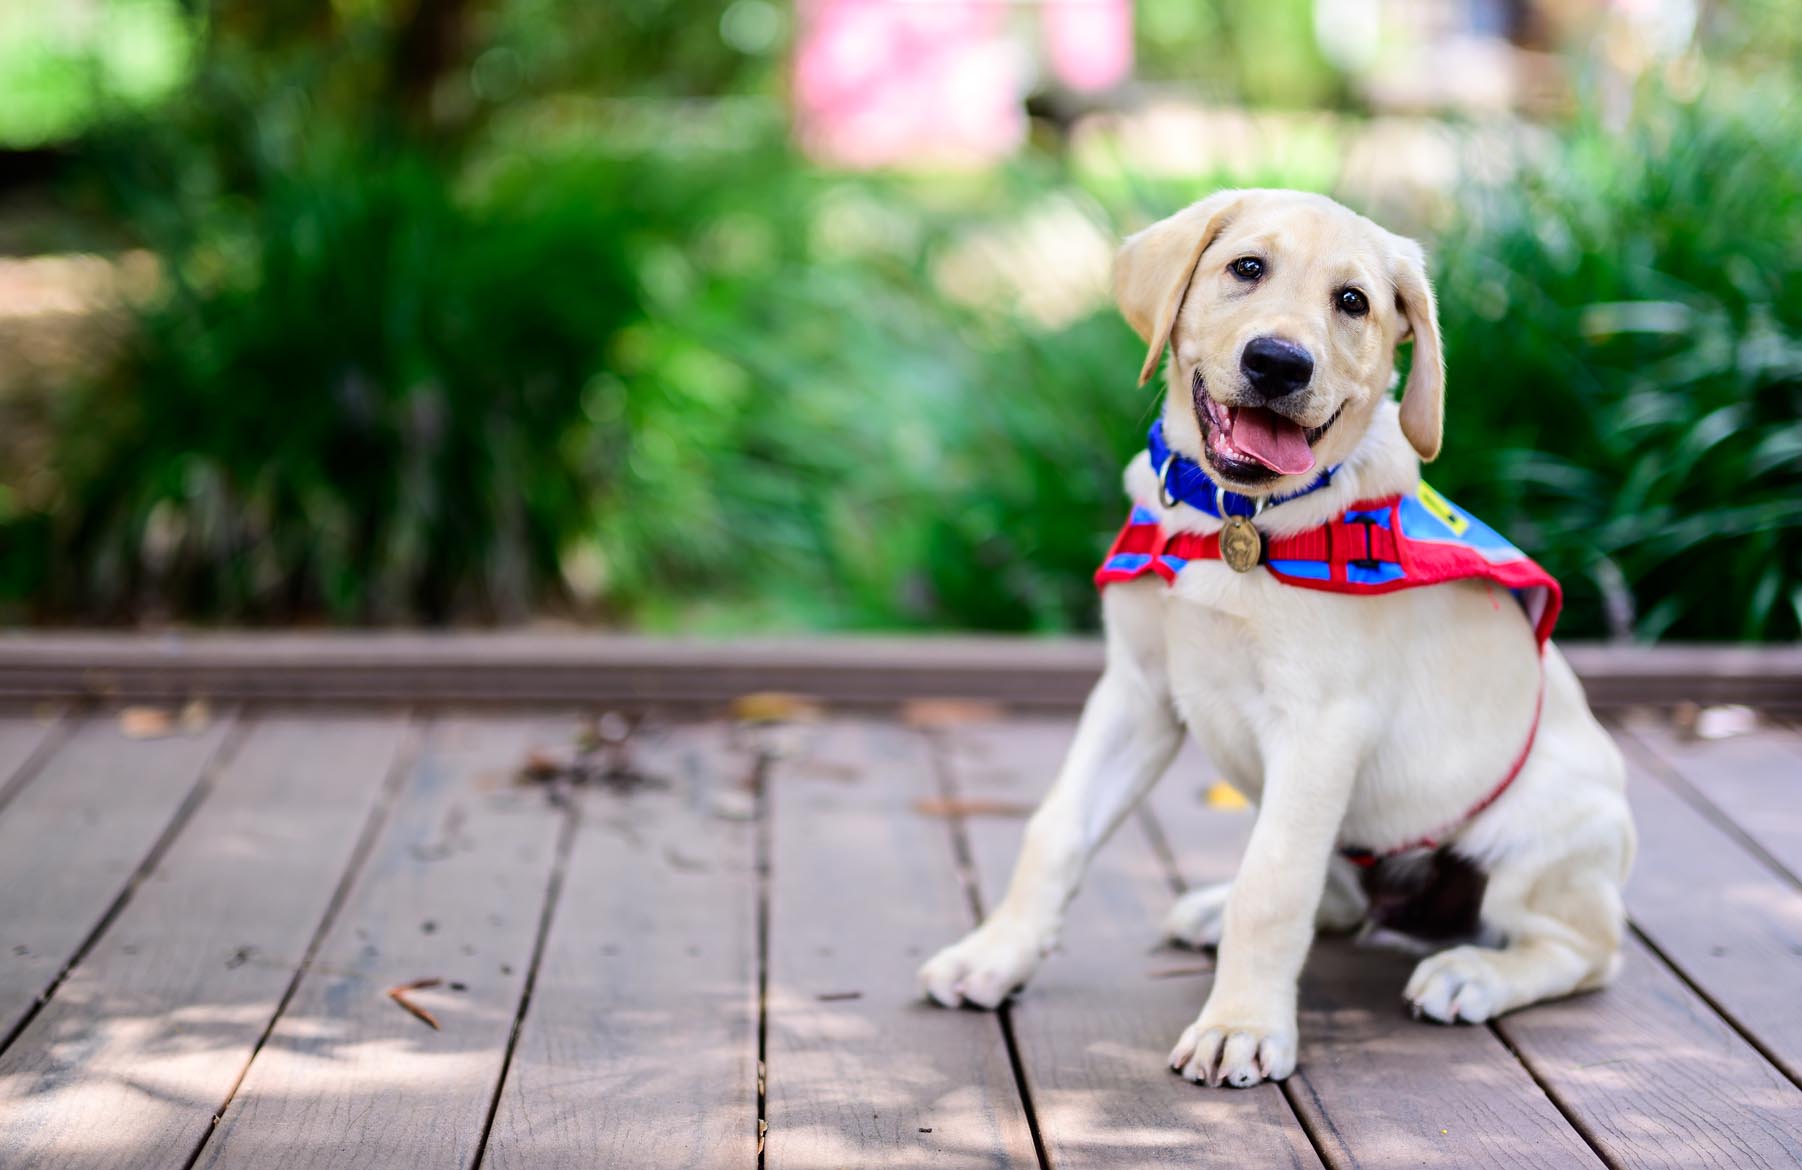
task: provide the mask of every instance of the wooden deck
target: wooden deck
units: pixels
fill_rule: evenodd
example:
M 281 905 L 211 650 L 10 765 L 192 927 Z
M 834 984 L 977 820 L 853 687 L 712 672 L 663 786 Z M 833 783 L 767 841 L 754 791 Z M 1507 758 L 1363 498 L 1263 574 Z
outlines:
M 1411 958 L 1342 941 L 1320 944 L 1304 977 L 1301 1068 L 1289 1082 L 1244 1091 L 1202 1090 L 1163 1071 L 1162 1058 L 1207 991 L 1209 959 L 1156 946 L 1156 924 L 1179 888 L 1230 877 L 1250 814 L 1207 803 L 1213 771 L 1191 750 L 1106 851 L 1074 909 L 1063 948 L 1026 994 L 1001 1015 L 933 1010 L 916 1001 L 913 968 L 998 896 L 1023 824 L 1072 731 L 1068 714 L 999 714 L 971 704 L 938 704 L 756 727 L 727 721 L 646 723 L 594 755 L 587 783 L 519 778 L 528 761 L 547 774 L 564 765 L 589 718 L 576 710 L 218 705 L 147 739 L 156 721 L 103 706 L 0 710 L 0 1167 L 732 1168 L 1016 1167 L 1798 1167 L 1802 1149 L 1802 733 L 1779 721 L 1730 740 L 1685 741 L 1649 714 L 1620 724 L 1643 846 L 1628 900 L 1634 924 L 1622 979 L 1608 991 L 1517 1013 L 1490 1027 L 1443 1028 L 1409 1020 L 1399 998 Z

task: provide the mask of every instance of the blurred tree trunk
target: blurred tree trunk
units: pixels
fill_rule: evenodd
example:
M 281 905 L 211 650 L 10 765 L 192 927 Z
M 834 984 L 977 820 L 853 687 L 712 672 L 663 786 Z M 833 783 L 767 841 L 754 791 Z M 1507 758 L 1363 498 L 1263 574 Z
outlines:
M 0 193 L 13 189 L 27 189 L 44 186 L 60 174 L 72 156 L 67 148 L 59 145 L 49 145 L 18 148 L 0 147 Z
M 204 7 L 210 12 L 210 45 L 232 42 L 262 53 L 279 54 L 327 41 L 338 29 L 332 6 L 327 0 L 209 0 L 189 0 L 190 7 L 197 9 Z
M 443 129 L 433 105 L 435 92 L 441 79 L 465 59 L 467 22 L 470 6 L 469 0 L 412 0 L 411 10 L 400 24 L 394 39 L 389 68 L 389 86 L 409 120 L 420 130 Z
M 328 0 L 186 0 L 211 12 L 209 46 L 215 51 L 228 46 L 268 63 L 301 58 L 329 62 L 348 52 L 354 60 L 338 60 L 336 65 L 349 65 L 358 104 L 390 112 L 407 130 L 429 141 L 455 137 L 467 113 L 437 100 L 440 83 L 466 61 L 472 0 L 389 0 L 352 17 L 340 14 Z

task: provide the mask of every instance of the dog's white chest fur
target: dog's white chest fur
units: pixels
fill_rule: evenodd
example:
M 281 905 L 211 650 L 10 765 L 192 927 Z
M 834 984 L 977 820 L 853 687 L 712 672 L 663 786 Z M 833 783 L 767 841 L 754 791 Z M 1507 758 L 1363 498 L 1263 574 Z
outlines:
M 1538 652 L 1528 619 L 1510 595 L 1480 582 L 1458 582 L 1384 595 L 1338 594 L 1288 586 L 1260 567 L 1240 574 L 1222 562 L 1207 560 L 1186 564 L 1172 585 L 1151 581 L 1108 610 L 1156 610 L 1135 615 L 1131 624 L 1156 628 L 1171 696 L 1183 721 L 1225 777 L 1256 802 L 1277 751 L 1330 733 L 1330 724 L 1344 720 L 1365 729 L 1346 749 L 1355 780 L 1339 837 L 1342 844 L 1381 850 L 1451 827 L 1499 781 L 1517 755 L 1530 729 L 1539 687 Z M 1390 408 L 1379 411 L 1366 440 L 1326 489 L 1282 505 L 1261 517 L 1259 526 L 1291 533 L 1323 522 L 1357 500 L 1412 489 L 1419 473 Z M 1183 506 L 1161 507 L 1155 471 L 1140 457 L 1125 475 L 1129 495 L 1155 512 L 1168 531 L 1211 531 L 1219 522 Z
M 1495 785 L 1518 752 L 1531 725 L 1538 687 L 1537 652 L 1528 622 L 1511 597 L 1481 584 L 1454 583 L 1401 594 L 1366 596 L 1315 592 L 1282 584 L 1264 571 L 1239 574 L 1217 561 L 1191 562 L 1161 594 L 1149 589 L 1143 602 L 1160 607 L 1170 691 L 1181 718 L 1222 774 L 1255 802 L 1261 799 L 1273 754 L 1298 740 L 1327 734 L 1327 713 L 1337 712 L 1377 732 L 1353 748 L 1355 780 L 1340 836 L 1341 843 L 1382 850 L 1452 826 Z

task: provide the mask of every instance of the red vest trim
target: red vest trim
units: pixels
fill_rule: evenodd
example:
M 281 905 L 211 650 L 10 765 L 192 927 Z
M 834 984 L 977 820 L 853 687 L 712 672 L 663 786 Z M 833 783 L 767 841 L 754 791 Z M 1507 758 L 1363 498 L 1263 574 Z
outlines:
M 1496 532 L 1422 483 L 1414 493 L 1358 502 L 1332 521 L 1292 536 L 1266 538 L 1262 569 L 1286 585 L 1329 592 L 1373 595 L 1470 579 L 1486 580 L 1512 592 L 1526 612 L 1541 647 L 1550 638 L 1563 600 L 1557 580 Z M 1170 583 L 1190 560 L 1220 560 L 1218 534 L 1164 533 L 1152 511 L 1136 506 L 1094 576 L 1098 588 L 1153 573 Z

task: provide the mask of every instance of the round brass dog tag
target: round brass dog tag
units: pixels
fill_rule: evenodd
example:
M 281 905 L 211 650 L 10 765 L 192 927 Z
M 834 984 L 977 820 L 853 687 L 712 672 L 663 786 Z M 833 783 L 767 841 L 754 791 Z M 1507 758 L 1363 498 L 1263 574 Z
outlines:
M 1240 573 L 1248 572 L 1259 564 L 1262 550 L 1260 534 L 1247 518 L 1236 516 L 1228 519 L 1220 533 L 1219 542 L 1222 558 L 1231 568 Z

